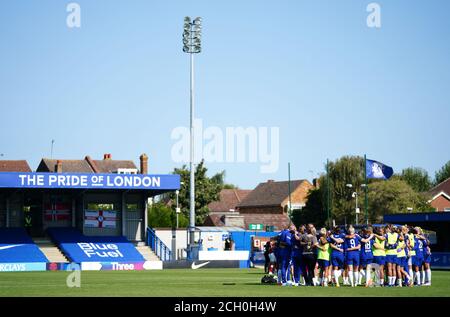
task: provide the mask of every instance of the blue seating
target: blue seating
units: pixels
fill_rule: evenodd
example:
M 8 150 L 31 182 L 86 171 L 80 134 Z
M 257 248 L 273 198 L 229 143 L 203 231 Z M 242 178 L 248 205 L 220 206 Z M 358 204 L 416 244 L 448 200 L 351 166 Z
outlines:
M 70 260 L 77 263 L 86 262 L 144 262 L 145 260 L 141 254 L 136 249 L 133 244 L 128 241 L 124 236 L 84 236 L 78 229 L 72 228 L 50 228 L 46 231 L 50 237 L 59 247 Z
M 29 236 L 24 228 L 0 228 L 0 263 L 19 263 L 48 262 L 48 260 L 39 248 Z

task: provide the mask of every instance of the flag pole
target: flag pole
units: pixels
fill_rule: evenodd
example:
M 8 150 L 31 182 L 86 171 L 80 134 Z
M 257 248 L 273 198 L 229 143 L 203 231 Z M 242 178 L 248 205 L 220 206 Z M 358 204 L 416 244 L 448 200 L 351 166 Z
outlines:
M 288 182 L 289 198 L 289 215 L 291 222 L 292 220 L 292 213 L 291 196 L 291 185 L 290 168 L 290 162 L 288 162 Z
M 329 173 L 329 161 L 327 158 L 327 163 L 326 167 L 327 173 L 327 211 L 328 223 L 330 229 L 331 227 L 330 208 L 330 190 Z
M 365 194 L 365 212 L 366 224 L 367 226 L 369 221 L 368 216 L 368 192 L 367 175 L 367 162 L 366 153 L 364 156 L 364 172 L 365 184 L 364 188 Z

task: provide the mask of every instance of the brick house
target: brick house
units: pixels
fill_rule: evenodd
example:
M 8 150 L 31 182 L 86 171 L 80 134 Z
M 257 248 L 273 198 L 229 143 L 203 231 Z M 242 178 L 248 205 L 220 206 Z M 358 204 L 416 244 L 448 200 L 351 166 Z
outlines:
M 243 217 L 239 215 L 239 210 L 237 206 L 252 190 L 234 189 L 222 189 L 219 195 L 219 200 L 211 203 L 207 206 L 210 212 L 204 222 L 204 226 L 243 226 Z
M 429 201 L 432 207 L 436 209 L 436 211 L 441 212 L 450 212 L 450 178 L 448 178 L 448 179 L 442 182 L 433 188 L 427 193 L 432 197 L 430 201 Z
M 221 212 L 213 213 L 205 220 L 205 225 L 211 225 L 218 226 L 231 225 L 249 229 L 249 224 L 262 224 L 264 229 L 268 226 L 273 227 L 273 230 L 280 230 L 285 226 L 289 225 L 290 221 L 289 217 L 287 213 L 289 200 L 289 181 L 283 181 L 277 182 L 271 180 L 261 183 L 238 203 L 225 194 L 220 198 L 224 197 L 226 201 L 211 206 L 227 206 L 224 208 L 229 208 L 229 206 L 235 204 L 234 213 L 230 213 Z M 292 209 L 301 209 L 306 203 L 308 192 L 314 187 L 308 180 L 293 180 L 291 183 L 291 197 Z

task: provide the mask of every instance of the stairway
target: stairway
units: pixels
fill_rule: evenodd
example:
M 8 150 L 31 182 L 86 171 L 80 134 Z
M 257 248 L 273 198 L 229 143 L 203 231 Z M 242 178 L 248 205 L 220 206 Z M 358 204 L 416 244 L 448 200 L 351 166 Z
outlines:
M 159 257 L 153 252 L 149 246 L 143 245 L 138 245 L 140 244 L 136 245 L 136 248 L 141 255 L 143 256 L 146 261 L 160 261 Z
M 66 263 L 70 262 L 68 260 L 55 244 L 49 239 L 44 237 L 40 238 L 32 238 L 35 243 L 46 257 L 47 258 L 49 262 L 60 263 Z

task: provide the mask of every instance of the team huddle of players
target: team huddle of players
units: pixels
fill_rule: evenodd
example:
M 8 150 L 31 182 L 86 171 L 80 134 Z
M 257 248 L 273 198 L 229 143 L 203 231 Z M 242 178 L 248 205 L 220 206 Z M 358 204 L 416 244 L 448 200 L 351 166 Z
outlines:
M 286 286 L 293 285 L 322 286 L 326 287 L 330 284 L 340 288 L 340 279 L 342 275 L 343 285 L 354 287 L 361 285 L 368 287 L 375 286 L 431 286 L 431 271 L 430 267 L 431 257 L 430 243 L 419 227 L 397 226 L 392 225 L 376 226 L 367 226 L 357 234 L 354 227 L 350 226 L 345 230 L 335 227 L 332 231 L 322 228 L 317 235 L 314 225 L 310 224 L 306 226 L 300 226 L 298 232 L 294 224 L 283 230 L 274 238 L 268 244 L 267 252 L 269 260 L 268 267 L 269 274 L 277 274 L 279 284 Z

